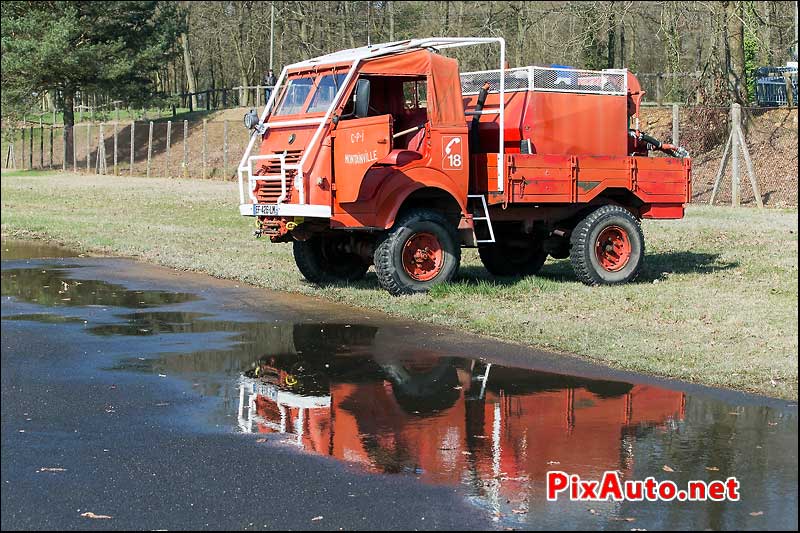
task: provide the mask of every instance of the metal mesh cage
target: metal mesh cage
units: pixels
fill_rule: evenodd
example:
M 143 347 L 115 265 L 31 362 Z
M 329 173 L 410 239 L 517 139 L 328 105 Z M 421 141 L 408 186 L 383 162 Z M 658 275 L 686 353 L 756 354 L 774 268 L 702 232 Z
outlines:
M 500 79 L 499 70 L 471 72 L 461 74 L 461 85 L 463 94 L 478 94 L 482 86 L 488 82 L 490 86 L 489 92 L 497 93 L 500 89 Z M 525 91 L 529 90 L 529 76 L 527 68 L 510 69 L 505 71 L 505 91 Z
M 565 67 L 524 67 L 505 70 L 505 91 L 509 92 L 530 90 L 535 91 L 569 92 L 617 95 L 627 95 L 627 70 L 606 70 L 598 71 L 582 70 Z M 490 86 L 489 92 L 497 93 L 500 89 L 500 71 L 495 69 L 490 71 L 472 72 L 461 74 L 462 93 L 466 95 L 477 94 L 484 83 L 488 82 Z

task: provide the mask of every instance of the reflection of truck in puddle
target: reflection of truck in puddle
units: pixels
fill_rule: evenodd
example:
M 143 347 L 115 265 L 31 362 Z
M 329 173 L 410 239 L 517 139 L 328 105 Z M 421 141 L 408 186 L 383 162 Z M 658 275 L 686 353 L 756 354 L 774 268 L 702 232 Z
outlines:
M 333 335 L 322 342 L 341 345 L 343 353 L 322 350 L 262 357 L 240 380 L 238 422 L 244 432 L 292 434 L 294 443 L 308 451 L 359 464 L 373 472 L 410 472 L 434 483 L 451 484 L 465 483 L 475 488 L 484 502 L 506 502 L 506 496 L 533 488 L 548 470 L 559 469 L 585 477 L 598 477 L 605 469 L 629 473 L 633 463 L 633 441 L 643 432 L 671 423 L 683 415 L 683 394 L 650 386 L 588 379 L 505 367 L 468 359 L 441 357 L 422 351 L 407 352 L 394 359 L 381 356 L 372 341 L 373 328 L 352 328 L 345 343 Z

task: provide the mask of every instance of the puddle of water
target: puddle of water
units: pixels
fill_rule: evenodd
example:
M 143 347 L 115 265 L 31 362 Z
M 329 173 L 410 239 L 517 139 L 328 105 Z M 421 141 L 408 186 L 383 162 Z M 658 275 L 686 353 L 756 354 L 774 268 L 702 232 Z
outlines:
M 61 258 L 78 257 L 84 255 L 73 250 L 53 245 L 40 241 L 25 241 L 14 239 L 4 239 L 0 243 L 1 256 L 3 261 L 10 260 L 45 258 Z
M 275 438 L 304 452 L 328 456 L 371 472 L 408 474 L 430 483 L 459 487 L 471 502 L 505 527 L 544 528 L 730 528 L 795 527 L 797 518 L 797 411 L 759 406 L 739 406 L 654 386 L 585 378 L 502 366 L 471 357 L 459 357 L 417 348 L 408 339 L 366 324 L 255 322 L 219 319 L 211 301 L 202 311 L 148 309 L 123 313 L 85 328 L 86 334 L 124 344 L 136 338 L 137 357 L 124 358 L 115 369 L 181 376 L 222 401 L 209 419 L 227 422 L 233 430 Z M 68 327 L 81 317 L 60 315 L 59 306 L 70 306 L 69 315 L 80 315 L 80 306 L 105 305 L 132 308 L 150 308 L 194 300 L 194 294 L 131 290 L 100 280 L 73 280 L 67 267 L 2 270 L 2 295 L 41 306 L 47 311 L 2 318 L 48 322 L 54 327 Z M 716 503 L 656 504 L 645 502 L 575 504 L 546 502 L 543 481 L 548 470 L 560 470 L 589 480 L 615 469 L 625 479 L 671 479 L 680 485 L 691 479 L 710 480 L 738 476 L 747 504 Z M 224 342 L 203 342 L 199 348 L 184 347 L 204 334 Z
M 38 268 L 4 268 L 0 276 L 0 293 L 4 296 L 12 296 L 18 300 L 50 307 L 67 306 L 71 307 L 95 305 L 139 309 L 186 302 L 199 299 L 195 294 L 152 290 L 129 290 L 123 286 L 99 280 L 91 280 L 75 279 L 70 276 L 71 269 L 77 267 L 73 265 L 45 265 Z

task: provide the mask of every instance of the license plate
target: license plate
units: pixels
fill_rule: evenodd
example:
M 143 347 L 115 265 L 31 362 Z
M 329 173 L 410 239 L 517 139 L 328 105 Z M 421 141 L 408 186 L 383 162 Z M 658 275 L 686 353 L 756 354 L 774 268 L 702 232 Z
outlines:
M 253 206 L 254 216 L 266 216 L 277 215 L 278 213 L 277 205 L 257 204 Z

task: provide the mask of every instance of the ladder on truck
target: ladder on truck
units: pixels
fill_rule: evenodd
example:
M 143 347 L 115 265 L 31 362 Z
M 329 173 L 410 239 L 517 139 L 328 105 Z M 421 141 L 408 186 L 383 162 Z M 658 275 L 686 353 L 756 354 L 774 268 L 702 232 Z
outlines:
M 472 214 L 473 226 L 476 239 L 476 244 L 488 243 L 492 243 L 496 242 L 491 219 L 488 211 L 488 207 L 485 195 L 467 195 L 467 207 L 470 214 Z M 478 236 L 478 228 L 476 222 L 481 222 L 485 223 L 489 239 L 480 239 Z M 482 210 L 481 216 L 476 216 L 477 214 L 476 207 Z

